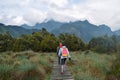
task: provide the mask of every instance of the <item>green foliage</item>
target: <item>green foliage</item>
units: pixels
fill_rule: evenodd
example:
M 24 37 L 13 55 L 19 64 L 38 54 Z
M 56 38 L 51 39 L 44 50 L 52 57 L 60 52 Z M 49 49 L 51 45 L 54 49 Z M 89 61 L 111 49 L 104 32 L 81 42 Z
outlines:
M 70 51 L 71 50 L 75 51 L 78 50 L 83 50 L 85 49 L 85 45 L 80 38 L 76 37 L 75 35 L 71 35 L 66 33 L 67 34 L 60 34 L 57 38 L 54 34 L 50 34 L 44 27 L 42 30 L 38 32 L 34 32 L 30 35 L 22 35 L 21 37 L 17 38 L 12 38 L 9 33 L 8 31 L 5 35 L 4 33 L 4 35 L 0 34 L 0 52 L 9 51 L 19 52 L 21 51 L 32 50 L 37 52 L 41 51 L 46 52 L 55 52 L 59 42 L 64 42 Z
M 116 52 L 118 50 L 117 47 L 118 42 L 116 36 L 112 36 L 110 37 L 106 36 L 102 37 L 94 38 L 90 41 L 88 45 L 84 43 L 81 39 L 73 34 L 69 34 L 67 33 L 63 34 L 59 34 L 57 38 L 54 34 L 50 34 L 44 27 L 42 30 L 38 32 L 34 32 L 30 35 L 22 35 L 21 37 L 17 38 L 15 38 L 11 37 L 9 32 L 8 32 L 5 34 L 4 35 L 0 34 L 0 52 L 9 51 L 19 52 L 21 51 L 32 50 L 36 52 L 42 51 L 43 52 L 55 52 L 59 42 L 61 42 L 65 43 L 69 50 L 74 51 L 80 50 L 84 50 L 88 49 L 98 52 L 105 53 Z
M 8 31 L 7 33 L 3 35 L 1 33 L 0 36 L 0 50 L 1 52 L 9 50 L 11 50 L 12 47 L 10 47 L 13 43 L 13 39 L 10 35 Z
M 88 72 L 87 74 L 85 73 L 79 75 L 75 75 L 75 80 L 101 80 L 103 79 L 97 78 L 91 75 L 92 74 Z
M 55 57 L 55 54 L 51 53 L 47 54 L 49 53 L 46 54 L 42 53 L 36 53 L 32 51 L 26 51 L 24 52 L 20 52 L 12 53 L 12 54 L 8 52 L 0 54 L 0 80 L 46 80 L 50 78 L 50 76 L 52 68 L 52 64 Z
M 57 41 L 55 37 L 54 36 L 50 36 L 50 35 L 46 37 L 45 37 L 43 41 L 41 43 L 41 47 L 42 51 L 50 51 L 48 52 L 52 51 L 56 51 L 57 43 Z
M 73 51 L 79 50 L 83 50 L 85 45 L 80 38 L 76 37 L 75 35 L 71 35 L 67 33 L 65 34 L 60 34 L 59 37 L 59 41 L 65 43 L 68 48 L 69 49 Z
M 0 64 L 0 74 L 4 74 L 8 73 L 12 71 L 13 67 L 12 65 L 4 64 Z
M 21 39 L 15 39 L 15 41 L 13 45 L 13 49 L 12 50 L 17 52 L 18 51 L 24 51 L 26 46 L 24 43 L 25 42 Z
M 13 66 L 14 65 L 4 64 L 0 64 L 0 80 L 2 79 L 3 80 L 9 80 L 12 76 Z M 9 79 L 7 79 L 8 77 Z
M 89 51 L 86 52 L 86 51 L 82 52 L 78 52 L 71 54 L 72 58 L 72 61 L 67 63 L 73 75 L 74 75 L 74 79 L 77 80 L 103 80 L 105 79 L 105 75 L 109 72 L 110 72 L 110 68 L 113 60 L 114 60 L 114 56 L 112 55 L 104 54 L 100 54 Z
M 36 65 L 32 63 L 28 62 L 24 62 L 24 63 L 18 66 L 18 70 L 21 71 L 27 71 L 36 69 Z
M 120 59 L 119 57 L 116 61 L 115 59 L 115 62 L 112 67 L 112 72 L 115 76 L 120 78 Z
M 89 48 L 94 51 L 102 53 L 110 53 L 118 51 L 116 50 L 117 48 L 118 40 L 117 42 L 116 35 L 115 37 L 114 35 L 110 37 L 106 36 L 102 37 L 94 38 L 89 42 Z
M 115 77 L 114 78 L 119 80 L 120 78 L 120 54 L 119 53 L 115 56 L 117 56 L 116 60 L 114 60 L 112 65 L 111 70 L 108 74 L 108 78 L 109 78 L 113 77 L 111 78 Z

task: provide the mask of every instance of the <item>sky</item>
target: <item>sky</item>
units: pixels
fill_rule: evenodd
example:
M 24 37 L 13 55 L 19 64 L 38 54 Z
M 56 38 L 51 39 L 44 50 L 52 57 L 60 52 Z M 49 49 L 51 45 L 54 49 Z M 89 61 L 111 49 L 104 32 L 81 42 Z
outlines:
M 87 20 L 91 23 L 97 25 L 105 24 L 109 26 L 112 30 L 112 31 L 120 29 L 120 0 L 0 0 L 0 23 L 3 23 L 7 25 L 23 25 L 21 24 L 35 25 L 36 23 L 40 23 L 48 20 L 53 19 L 57 21 L 64 22 L 74 21 L 79 20 Z

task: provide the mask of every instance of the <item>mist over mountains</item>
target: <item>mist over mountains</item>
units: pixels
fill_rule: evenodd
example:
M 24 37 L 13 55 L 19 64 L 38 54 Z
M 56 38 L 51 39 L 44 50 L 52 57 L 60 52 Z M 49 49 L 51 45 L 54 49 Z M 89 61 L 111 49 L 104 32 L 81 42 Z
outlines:
M 89 23 L 87 20 L 83 21 L 78 21 L 65 23 L 52 20 L 49 20 L 49 21 L 41 23 L 37 23 L 36 25 L 32 26 L 27 25 L 25 24 L 21 26 L 15 26 L 9 25 L 7 26 L 3 24 L 0 24 L 0 33 L 4 34 L 8 31 L 9 31 L 11 35 L 15 37 L 19 36 L 23 34 L 30 34 L 36 31 L 38 31 L 42 29 L 43 28 L 47 28 L 45 29 L 51 33 L 54 33 L 56 36 L 60 34 L 61 33 L 65 33 L 74 34 L 79 37 L 85 42 L 91 41 L 90 40 L 91 38 L 96 37 L 107 35 L 109 36 L 114 35 L 118 35 L 119 37 L 120 33 L 120 30 L 116 31 L 112 32 L 114 31 L 111 31 L 110 27 L 109 27 L 105 25 L 99 25 L 99 26 Z

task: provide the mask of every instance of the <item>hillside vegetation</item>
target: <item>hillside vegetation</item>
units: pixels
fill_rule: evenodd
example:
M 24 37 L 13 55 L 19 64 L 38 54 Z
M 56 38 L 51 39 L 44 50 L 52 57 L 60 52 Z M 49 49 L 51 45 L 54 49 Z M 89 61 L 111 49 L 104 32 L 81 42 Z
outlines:
M 49 80 L 52 69 L 52 65 L 55 57 L 55 54 L 53 53 L 37 53 L 30 51 L 26 51 L 24 52 L 15 52 L 17 53 L 9 52 L 5 52 L 0 54 L 0 80 Z
M 92 24 L 88 21 L 87 20 L 81 21 L 80 20 L 72 22 L 60 22 L 52 20 L 49 20 L 41 23 L 37 23 L 33 26 L 30 26 L 25 24 L 21 26 L 5 25 L 1 23 L 0 24 L 0 32 L 1 34 L 5 34 L 8 30 L 10 34 L 10 35 L 14 37 L 17 37 L 22 35 L 23 34 L 32 34 L 33 32 L 42 30 L 42 28 L 44 28 L 51 33 L 54 33 L 54 35 L 59 35 L 61 33 L 65 33 L 74 34 L 78 37 L 82 39 L 84 42 L 88 42 L 94 37 L 98 37 L 106 35 L 109 35 L 110 36 L 114 34 L 117 35 L 119 32 L 118 30 L 116 34 L 116 31 L 115 33 L 112 31 L 111 30 L 109 26 L 105 25 L 99 25 L 99 26 Z
M 67 47 L 71 50 L 75 50 L 73 51 L 77 50 L 82 49 L 84 48 L 84 44 L 82 40 L 74 35 L 66 34 L 60 34 L 59 37 L 57 37 L 53 34 L 51 34 L 47 31 L 45 30 L 47 29 L 43 29 L 39 32 L 35 32 L 30 35 L 22 35 L 21 37 L 17 38 L 13 38 L 9 33 L 8 31 L 5 35 L 4 33 L 4 35 L 0 34 L 0 52 L 9 51 L 20 52 L 18 51 L 32 50 L 38 52 L 38 51 L 49 52 L 55 52 L 57 47 L 60 41 L 61 42 L 67 43 L 65 44 L 69 46 Z
M 40 32 L 33 32 L 32 34 L 28 35 L 22 35 L 21 37 L 15 38 L 11 36 L 9 32 L 8 32 L 4 34 L 0 34 L 0 76 L 1 80 L 5 80 L 9 78 L 9 80 L 16 80 L 17 78 L 21 80 L 29 80 L 30 77 L 32 80 L 49 80 L 49 74 L 51 73 L 52 65 L 53 60 L 55 55 L 51 54 L 48 53 L 52 52 L 56 52 L 56 49 L 59 43 L 60 42 L 65 43 L 69 50 L 72 51 L 82 51 L 71 55 L 73 56 L 72 58 L 73 62 L 67 64 L 70 65 L 71 71 L 74 76 L 76 80 L 82 79 L 89 80 L 90 77 L 90 80 L 102 80 L 104 79 L 109 80 L 113 80 L 120 79 L 120 56 L 119 58 L 120 52 L 120 44 L 119 40 L 115 35 L 111 36 L 107 36 L 107 35 L 101 37 L 97 37 L 90 40 L 87 44 L 82 41 L 81 38 L 78 37 L 73 34 L 73 35 L 67 33 L 63 34 L 59 34 L 58 36 L 54 36 L 56 35 L 50 33 L 43 28 Z M 21 52 L 24 51 L 30 51 L 28 50 L 33 51 L 35 52 Z M 44 52 L 48 52 L 45 54 L 40 54 Z M 114 55 L 116 55 L 117 56 L 115 60 Z M 8 51 L 7 53 L 3 53 L 6 51 Z M 31 77 L 28 76 L 32 76 L 32 79 Z M 13 76 L 14 74 L 15 76 L 15 77 Z M 47 73 L 48 71 L 48 75 Z
M 78 37 L 73 34 L 73 35 L 67 33 L 63 34 L 59 34 L 57 37 L 53 34 L 51 34 L 43 28 L 40 32 L 34 32 L 30 35 L 22 35 L 21 37 L 17 38 L 13 38 L 8 31 L 7 33 L 3 35 L 4 34 L 0 34 L 0 52 L 9 51 L 19 52 L 20 51 L 32 50 L 38 52 L 38 51 L 49 52 L 55 52 L 56 50 L 57 45 L 58 47 L 59 42 L 65 43 L 67 46 L 71 51 L 84 50 L 88 50 L 88 49 L 98 52 L 102 53 L 106 53 L 110 52 L 108 53 L 116 52 L 117 50 L 117 45 L 119 42 L 116 36 L 115 35 L 111 36 L 108 36 L 106 35 L 102 37 L 97 37 L 90 40 L 89 43 L 85 44 L 81 39 L 81 38 Z
M 6 34 L 4 33 L 9 32 L 12 37 L 18 37 L 24 34 L 31 34 L 36 31 L 40 31 L 39 30 L 33 29 L 26 29 L 22 27 L 18 26 L 9 25 L 7 26 L 3 24 L 0 23 L 0 33 L 2 34 Z
M 26 51 L 22 52 L 4 52 L 0 54 L 0 80 L 50 80 L 50 77 L 52 70 L 53 63 L 56 57 L 56 53 L 41 53 L 30 51 Z M 70 52 L 72 61 L 68 61 L 67 59 L 67 64 L 71 72 L 74 77 L 75 80 L 114 80 L 118 79 L 119 80 L 119 76 L 120 74 L 118 70 L 119 69 L 118 65 L 119 61 L 117 60 L 115 55 L 114 54 L 108 55 L 110 54 L 100 54 L 90 51 L 78 51 L 76 52 Z M 114 61 L 116 61 L 118 62 L 113 64 Z M 116 78 L 115 76 L 116 74 Z
M 113 61 L 116 59 L 115 55 L 101 54 L 96 53 L 89 51 L 85 51 L 83 52 L 79 52 L 71 53 L 72 58 L 73 59 L 66 64 L 69 66 L 69 67 L 73 75 L 75 80 L 105 80 L 108 73 L 110 72 Z

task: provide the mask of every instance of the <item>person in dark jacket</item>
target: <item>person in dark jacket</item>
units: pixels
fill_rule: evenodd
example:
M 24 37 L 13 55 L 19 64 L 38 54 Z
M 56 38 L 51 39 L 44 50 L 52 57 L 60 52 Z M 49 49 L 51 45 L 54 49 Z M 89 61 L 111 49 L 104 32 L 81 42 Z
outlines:
M 60 47 L 61 49 L 62 47 L 62 43 L 59 43 L 59 46 L 57 48 L 57 52 L 58 60 L 58 64 L 60 64 L 60 56 L 58 55 Z

